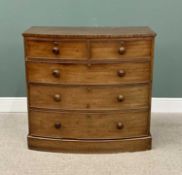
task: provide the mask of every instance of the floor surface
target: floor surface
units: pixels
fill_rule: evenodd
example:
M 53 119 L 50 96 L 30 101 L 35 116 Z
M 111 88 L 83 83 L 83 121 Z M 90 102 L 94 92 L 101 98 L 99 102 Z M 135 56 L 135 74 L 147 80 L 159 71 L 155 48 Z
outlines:
M 0 175 L 73 175 L 114 175 L 178 175 L 182 175 L 182 114 L 152 114 L 152 123 L 153 149 L 149 151 L 130 153 L 100 154 L 81 154 L 59 153 L 54 153 L 34 151 L 28 150 L 26 141 L 27 129 L 27 113 L 12 113 L 14 114 L 1 113 L 0 116 Z

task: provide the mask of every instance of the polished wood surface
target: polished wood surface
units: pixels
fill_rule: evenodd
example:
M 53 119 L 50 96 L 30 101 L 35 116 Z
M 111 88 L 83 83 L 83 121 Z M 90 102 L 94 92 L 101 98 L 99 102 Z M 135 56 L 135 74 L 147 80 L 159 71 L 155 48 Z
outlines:
M 108 64 L 93 64 L 88 66 L 87 64 L 64 64 L 48 62 L 28 62 L 27 65 L 28 77 L 30 82 L 42 83 L 61 84 L 84 84 L 82 85 L 89 84 L 105 84 L 107 81 L 107 84 L 122 84 L 144 82 L 150 81 L 150 63 L 148 62 L 141 62 L 137 63 L 129 62 L 113 64 L 114 63 Z
M 156 34 L 149 27 L 32 27 L 23 33 L 25 48 L 25 57 L 28 103 L 29 125 L 28 146 L 30 149 L 67 152 L 107 152 L 130 151 L 138 151 L 151 149 L 150 123 L 153 61 L 154 51 L 154 38 Z
M 87 86 L 60 86 L 38 85 L 30 84 L 29 86 L 30 102 L 30 106 L 33 107 L 45 108 L 54 109 L 63 109 L 67 110 L 71 109 L 80 110 L 86 109 L 91 110 L 117 110 L 130 109 L 142 107 L 148 107 L 149 85 L 145 84 L 133 86 L 93 86 L 95 87 Z M 122 96 L 123 100 L 119 100 L 120 96 Z M 60 97 L 57 101 L 55 96 Z
M 122 58 L 130 58 L 147 57 L 151 55 L 150 49 L 151 47 L 151 40 L 136 40 L 124 41 L 124 42 L 121 40 L 113 41 L 109 41 L 111 40 L 105 41 L 100 40 L 98 41 L 93 41 L 90 43 L 91 53 L 91 58 L 94 59 L 118 59 L 122 60 Z
M 95 40 L 97 41 L 92 40 L 88 41 L 70 40 L 56 40 L 52 41 L 40 40 L 33 40 L 30 39 L 26 40 L 27 49 L 26 50 L 26 54 L 27 58 L 35 58 L 39 57 L 40 58 L 51 59 L 55 60 L 56 59 L 83 60 L 87 59 L 98 60 L 103 60 L 107 59 L 112 60 L 119 59 L 117 60 L 122 60 L 122 58 L 133 58 L 131 59 L 142 57 L 142 58 L 149 57 L 151 54 L 150 50 L 152 42 L 152 40 L 151 39 L 131 40 L 126 41 L 120 40 Z
M 150 150 L 151 149 L 152 139 L 150 135 L 149 136 L 136 138 L 121 139 L 103 140 L 84 140 L 64 139 L 48 138 L 42 137 L 28 136 L 28 147 L 31 149 L 35 150 L 39 150 L 61 152 L 83 153 L 106 153 L 125 152 L 132 152 L 137 151 Z
M 148 136 L 148 120 L 147 122 L 148 115 L 148 111 L 137 112 L 123 113 L 119 112 L 105 113 L 86 113 L 70 112 L 66 113 L 56 112 L 47 112 L 30 110 L 30 135 L 37 136 L 57 138 L 61 138 L 96 139 L 117 139 L 144 136 Z
M 54 59 L 58 58 L 75 59 L 85 59 L 88 57 L 87 52 L 87 43 L 84 41 L 71 41 L 73 40 L 58 42 L 54 41 L 54 42 L 45 41 L 37 40 L 27 40 L 26 42 L 27 46 L 27 50 L 26 51 L 27 55 L 25 56 L 30 57 L 34 57 L 34 58 L 38 57 Z
M 83 39 L 88 38 L 90 39 L 95 38 L 117 38 L 124 37 L 122 38 L 149 37 L 153 37 L 157 34 L 148 27 L 48 27 L 34 26 L 24 32 L 23 35 L 23 36 L 28 37 L 34 37 L 43 38 L 47 37 L 56 38 L 85 38 Z

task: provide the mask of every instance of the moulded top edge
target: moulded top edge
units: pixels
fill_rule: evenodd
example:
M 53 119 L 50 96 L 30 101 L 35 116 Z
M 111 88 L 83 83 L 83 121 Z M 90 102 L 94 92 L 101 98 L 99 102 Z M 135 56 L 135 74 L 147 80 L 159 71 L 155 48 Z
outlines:
M 104 38 L 120 38 L 143 37 L 154 37 L 157 35 L 156 34 L 153 30 L 148 27 L 49 27 L 37 26 L 33 26 L 24 32 L 23 35 L 25 37 L 51 37 L 70 38 Z

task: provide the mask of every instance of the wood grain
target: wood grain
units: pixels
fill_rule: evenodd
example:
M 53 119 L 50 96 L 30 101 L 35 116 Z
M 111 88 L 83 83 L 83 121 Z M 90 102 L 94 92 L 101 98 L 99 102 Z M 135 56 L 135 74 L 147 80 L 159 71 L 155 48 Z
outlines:
M 150 121 L 151 109 L 152 78 L 154 50 L 154 38 L 157 34 L 148 27 L 32 27 L 23 33 L 24 39 L 24 44 L 27 86 L 29 124 L 28 147 L 31 149 L 51 151 L 72 152 L 98 152 L 138 151 L 151 149 Z
M 26 42 L 27 46 L 26 55 L 27 58 L 32 57 L 37 58 L 35 57 L 49 58 L 53 59 L 53 60 L 58 58 L 75 59 L 87 59 L 88 55 L 87 54 L 87 46 L 86 42 L 82 41 L 71 41 L 73 40 L 59 42 L 55 40 L 56 41 L 51 42 L 47 41 L 35 40 L 37 41 L 31 40 L 27 40 Z M 53 48 L 55 48 L 59 49 L 59 53 L 57 54 L 56 55 L 53 51 Z
M 41 63 L 39 62 L 28 62 L 27 65 L 28 81 L 36 83 L 42 83 L 65 84 L 80 84 L 84 85 L 89 84 L 107 84 L 117 84 L 134 83 L 150 81 L 150 63 L 148 62 L 136 63 L 127 63 L 129 62 L 124 63 L 112 64 L 113 63 L 107 64 L 94 64 L 90 65 L 84 64 L 63 64 L 48 62 Z M 55 77 L 52 72 L 56 70 L 60 73 L 60 77 Z M 122 76 L 119 76 L 117 72 L 121 70 L 122 70 L 126 73 Z
M 142 136 L 147 136 L 148 134 L 148 110 L 143 112 L 138 111 L 126 113 L 115 112 L 109 113 L 87 113 L 69 112 L 65 113 L 48 111 L 47 112 L 43 111 L 38 111 L 30 110 L 30 134 L 33 136 L 37 136 L 57 138 L 63 138 L 94 139 L 109 139 L 126 138 Z M 55 128 L 55 123 L 60 123 L 61 127 L 59 128 Z M 118 129 L 118 123 L 122 123 L 123 127 Z
M 96 38 L 119 38 L 121 37 L 126 38 L 145 37 L 155 37 L 156 35 L 157 34 L 148 27 L 101 27 L 48 27 L 38 26 L 34 26 L 30 28 L 23 33 L 23 36 L 28 37 L 33 37 L 44 38 L 48 37 L 53 38 L 72 38 L 70 39 L 79 38 L 89 38 L 87 39 Z
M 126 58 L 134 60 L 139 57 L 146 57 L 151 56 L 150 47 L 151 49 L 151 40 L 142 40 L 124 41 L 124 44 L 122 40 L 113 41 L 111 40 L 104 41 L 100 40 L 98 41 L 92 41 L 91 44 L 91 55 L 92 59 L 119 59 Z M 119 49 L 120 47 L 124 47 L 126 51 L 122 54 L 119 53 Z
M 84 109 L 101 110 L 106 109 L 104 110 L 129 109 L 140 107 L 148 107 L 149 86 L 148 84 L 133 86 L 112 86 L 112 88 L 109 86 L 93 86 L 95 87 L 87 86 L 83 87 L 77 86 L 50 86 L 29 84 L 29 88 L 30 96 L 29 95 L 30 101 L 30 106 L 33 107 L 45 108 L 54 109 L 63 109 L 67 110 L 72 109 Z M 53 99 L 55 94 L 59 94 L 62 100 L 58 102 Z M 124 95 L 124 99 L 121 103 L 117 99 L 119 95 Z
M 39 150 L 50 151 L 63 152 L 84 153 L 97 153 L 126 152 L 142 151 L 151 149 L 151 145 L 152 141 L 151 136 L 135 138 L 122 139 L 112 140 L 85 140 L 57 139 L 40 137 L 28 136 L 28 146 L 30 149 Z
M 90 40 L 89 43 L 89 48 L 87 44 L 88 44 L 86 40 L 78 41 L 80 40 L 56 40 L 56 39 L 52 41 L 40 40 L 33 40 L 29 39 L 25 41 L 27 46 L 26 51 L 26 55 L 27 59 L 32 58 L 52 59 L 53 60 L 58 59 L 79 60 L 83 60 L 91 58 L 93 60 L 103 60 L 107 59 L 112 60 L 119 59 L 117 60 L 122 60 L 122 58 L 129 58 L 133 60 L 137 59 L 141 57 L 143 58 L 152 56 L 151 55 L 150 48 L 151 48 L 152 40 L 151 39 L 131 40 L 96 40 L 94 41 Z M 126 50 L 123 54 L 119 54 L 119 49 L 123 46 Z M 55 54 L 53 51 L 54 48 L 58 49 L 59 53 Z M 90 56 L 89 54 L 90 51 Z

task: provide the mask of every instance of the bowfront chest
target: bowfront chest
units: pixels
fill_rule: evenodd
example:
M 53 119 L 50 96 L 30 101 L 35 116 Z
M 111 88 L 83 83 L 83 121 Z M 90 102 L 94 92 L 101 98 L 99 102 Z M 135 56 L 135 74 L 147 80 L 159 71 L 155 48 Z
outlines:
M 25 60 L 27 84 L 29 131 L 28 138 L 28 145 L 30 149 L 67 152 L 107 152 L 130 151 L 137 151 L 151 149 L 150 121 L 152 76 L 154 48 L 154 39 L 156 34 L 149 27 L 32 27 L 24 32 Z

